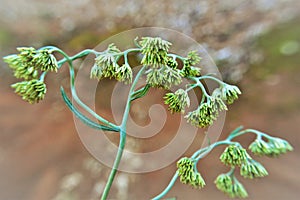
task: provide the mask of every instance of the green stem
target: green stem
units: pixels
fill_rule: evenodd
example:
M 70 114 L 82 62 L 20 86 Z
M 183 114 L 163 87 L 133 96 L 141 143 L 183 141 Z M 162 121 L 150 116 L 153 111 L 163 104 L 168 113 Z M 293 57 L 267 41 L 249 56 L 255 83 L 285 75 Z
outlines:
M 198 80 L 209 79 L 213 80 L 221 85 L 223 85 L 227 84 L 222 81 L 212 76 L 207 75 L 203 75 L 203 76 L 197 78 Z
M 271 137 L 266 134 L 256 130 L 252 129 L 246 129 L 242 131 L 234 131 L 229 135 L 228 139 L 230 140 L 234 138 L 242 135 L 248 133 L 253 133 L 257 135 L 258 136 L 263 136 L 267 138 Z
M 195 164 L 197 164 L 198 161 L 209 153 L 215 148 L 220 145 L 222 145 L 231 144 L 232 142 L 227 139 L 215 143 L 211 145 L 197 151 L 191 156 L 192 157 L 190 158 L 195 160 Z M 151 199 L 154 200 L 158 200 L 165 196 L 171 189 L 173 186 L 179 175 L 177 170 L 176 172 L 168 185 L 160 194 L 153 198 Z
M 158 195 L 155 197 L 151 199 L 154 200 L 159 200 L 165 196 L 171 189 L 175 183 L 179 175 L 177 170 L 176 172 L 166 188 Z
M 194 158 L 196 162 L 196 163 L 201 159 L 211 152 L 212 150 L 218 146 L 223 145 L 228 145 L 234 143 L 227 139 L 226 140 L 220 141 L 215 143 L 211 145 L 206 147 L 202 152 L 201 150 L 203 149 L 198 150 L 201 152 L 199 153 L 200 152 L 195 152 L 191 158 Z
M 111 171 L 107 182 L 102 195 L 101 198 L 101 200 L 106 200 L 108 196 L 109 192 L 118 169 L 122 156 L 126 141 L 126 132 L 122 130 L 120 132 L 120 139 L 118 151 L 114 162 L 113 167 Z
M 199 87 L 201 88 L 199 89 L 201 89 L 203 93 L 206 98 L 210 98 L 210 96 L 207 92 L 205 88 L 198 78 L 191 77 L 187 77 L 190 79 L 196 82 L 196 84 L 195 85 Z
M 105 187 L 102 195 L 101 200 L 106 200 L 112 185 L 114 179 L 117 172 L 118 167 L 121 160 L 125 145 L 126 141 L 126 127 L 130 109 L 131 103 L 131 96 L 134 91 L 134 89 L 141 75 L 142 75 L 145 68 L 144 66 L 138 73 L 135 78 L 130 89 L 127 99 L 126 105 L 123 116 L 122 122 L 120 126 L 121 131 L 120 132 L 120 140 L 117 154 L 114 162 L 113 167 L 108 178 L 108 180 Z

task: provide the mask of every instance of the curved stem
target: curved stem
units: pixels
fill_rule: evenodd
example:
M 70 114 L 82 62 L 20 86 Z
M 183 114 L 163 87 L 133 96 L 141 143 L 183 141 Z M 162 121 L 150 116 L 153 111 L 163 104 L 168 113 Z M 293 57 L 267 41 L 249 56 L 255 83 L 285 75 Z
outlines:
M 242 135 L 248 133 L 253 133 L 257 135 L 258 136 L 263 136 L 268 138 L 269 136 L 266 134 L 256 130 L 252 129 L 246 129 L 242 131 L 233 131 L 228 137 L 229 141 L 230 140 L 234 138 Z
M 227 84 L 222 81 L 212 76 L 207 75 L 203 75 L 203 76 L 197 78 L 198 80 L 209 79 L 213 80 L 221 85 L 223 85 Z
M 154 200 L 159 200 L 163 197 L 168 193 L 175 183 L 179 175 L 178 176 L 178 171 L 176 171 L 176 172 L 166 188 L 158 195 L 155 197 L 151 199 Z
M 195 164 L 197 164 L 198 161 L 209 153 L 215 148 L 220 145 L 222 145 L 231 144 L 232 142 L 227 139 L 215 143 L 202 149 L 200 149 L 194 153 L 190 158 L 195 160 Z M 177 170 L 176 172 L 166 188 L 158 195 L 155 197 L 151 199 L 154 200 L 158 200 L 165 196 L 170 190 L 173 186 L 179 175 Z
M 228 145 L 232 143 L 234 143 L 230 141 L 226 139 L 227 140 L 220 141 L 213 144 L 205 148 L 205 150 L 203 152 L 199 153 L 196 152 L 191 158 L 195 158 L 196 163 L 201 159 L 211 152 L 212 150 L 218 146 L 223 145 Z

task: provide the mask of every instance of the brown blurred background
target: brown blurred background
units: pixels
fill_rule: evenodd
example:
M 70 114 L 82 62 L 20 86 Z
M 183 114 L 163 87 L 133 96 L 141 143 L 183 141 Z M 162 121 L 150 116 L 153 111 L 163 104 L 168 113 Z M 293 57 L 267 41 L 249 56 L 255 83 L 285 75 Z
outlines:
M 136 27 L 155 26 L 173 29 L 186 34 L 203 45 L 218 65 L 226 81 L 239 84 L 243 92 L 242 97 L 232 106 L 227 114 L 223 137 L 231 130 L 240 125 L 261 130 L 289 140 L 294 147 L 294 151 L 277 159 L 259 158 L 268 170 L 270 175 L 260 180 L 242 180 L 249 193 L 249 199 L 260 200 L 299 199 L 300 191 L 299 127 L 300 121 L 300 94 L 299 90 L 300 80 L 300 2 L 296 0 L 265 0 L 249 1 L 245 0 L 201 1 L 171 1 L 117 0 L 113 1 L 95 0 L 52 1 L 38 0 L 17 1 L 13 0 L 0 0 L 0 57 L 14 52 L 17 46 L 33 46 L 37 48 L 46 45 L 55 45 L 72 54 L 87 48 L 92 48 L 103 40 L 116 33 Z M 29 105 L 12 92 L 10 85 L 16 81 L 7 65 L 0 61 L 0 178 L 0 200 L 90 200 L 97 199 L 107 178 L 109 170 L 94 160 L 82 145 L 76 132 L 72 116 L 60 97 L 59 90 L 60 83 L 67 84 L 68 74 L 64 72 L 58 75 L 52 74 L 46 79 L 48 91 L 44 101 L 36 105 Z M 123 173 L 118 174 L 113 186 L 110 199 L 149 199 L 162 190 L 167 184 L 175 169 L 174 164 L 159 171 L 140 175 Z M 202 190 L 194 190 L 177 182 L 167 197 L 176 196 L 180 199 L 229 199 L 216 189 L 213 183 L 216 176 L 227 170 L 217 161 L 222 149 L 218 149 L 200 163 L 199 168 L 208 185 Z M 185 154 L 189 155 L 198 147 L 200 136 Z M 242 144 L 248 145 L 254 137 L 241 137 Z M 171 133 L 165 137 L 172 137 Z

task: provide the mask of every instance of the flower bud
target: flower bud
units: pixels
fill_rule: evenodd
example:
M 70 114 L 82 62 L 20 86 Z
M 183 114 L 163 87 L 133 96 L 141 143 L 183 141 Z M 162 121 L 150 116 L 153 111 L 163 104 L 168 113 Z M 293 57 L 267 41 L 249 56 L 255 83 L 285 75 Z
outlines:
M 39 101 L 44 99 L 46 91 L 46 86 L 44 82 L 36 79 L 35 79 L 28 81 L 24 81 L 13 84 L 12 87 L 13 88 L 15 89 L 15 93 L 16 93 L 21 96 L 22 96 L 22 99 L 27 101 L 32 104 L 34 103 L 38 103 Z
M 35 56 L 34 56 L 32 61 L 35 66 L 37 69 L 41 69 L 43 71 L 53 71 L 57 72 L 58 66 L 57 60 L 56 59 L 53 54 L 52 55 L 50 50 L 39 50 Z
M 92 68 L 90 74 L 90 78 L 97 79 L 99 80 L 103 78 L 116 78 L 117 76 L 117 72 L 118 68 L 120 68 L 118 64 L 117 63 L 119 57 L 114 55 L 116 53 L 120 52 L 120 51 L 114 44 L 110 44 L 104 54 L 100 54 L 99 56 L 95 58 L 95 64 Z
M 193 66 L 199 63 L 201 59 L 197 53 L 196 51 L 190 51 L 187 56 L 186 61 L 186 62 L 189 66 Z
M 179 70 L 170 68 L 170 67 L 163 65 L 161 65 L 157 68 L 151 68 L 146 72 L 147 74 L 147 78 L 146 82 L 152 87 L 162 88 L 166 89 L 170 89 L 172 87 L 171 86 L 180 84 L 182 81 L 182 79 L 180 75 Z
M 205 186 L 205 182 L 200 173 L 195 171 L 195 164 L 190 158 L 184 157 L 185 158 L 181 158 L 177 163 L 178 173 L 180 177 L 180 181 L 184 184 L 188 184 L 195 188 L 202 188 Z
M 188 122 L 195 126 L 202 128 L 206 127 L 212 124 L 215 119 L 216 121 L 217 117 L 216 113 L 212 111 L 212 107 L 207 103 L 202 103 L 197 109 L 193 111 L 188 113 L 185 117 L 186 117 Z
M 226 148 L 220 157 L 220 160 L 226 165 L 234 167 L 235 166 L 241 166 L 241 165 L 246 163 L 248 161 L 246 160 L 251 158 L 245 149 L 238 145 L 233 144 L 226 147 Z
M 187 61 L 184 61 L 184 65 L 180 72 L 181 76 L 186 77 L 195 77 L 200 76 L 201 72 L 201 69 L 197 67 L 189 66 L 191 65 L 187 64 Z
M 218 176 L 215 181 L 216 187 L 221 191 L 228 195 L 229 197 L 234 198 L 244 198 L 248 197 L 248 194 L 244 187 L 234 176 L 235 175 L 222 174 Z
M 169 105 L 169 110 L 172 112 L 170 113 L 179 112 L 184 112 L 185 108 L 186 107 L 190 105 L 190 100 L 188 95 L 186 91 L 182 89 L 178 89 L 175 93 L 167 93 L 164 98 L 165 99 L 164 103 Z
M 149 65 L 166 64 L 168 50 L 171 45 L 171 43 L 162 39 L 158 37 L 153 38 L 151 37 L 143 37 L 141 41 L 140 40 L 141 50 L 142 54 L 144 55 L 142 59 L 141 64 L 145 65 Z
M 268 173 L 266 169 L 258 162 L 252 159 L 249 159 L 246 163 L 242 164 L 240 170 L 240 174 L 245 178 L 254 179 L 252 178 L 264 177 L 268 175 Z
M 116 80 L 124 82 L 126 84 L 128 84 L 132 82 L 132 71 L 131 67 L 127 64 L 123 64 L 122 66 L 116 69 Z
M 293 147 L 285 140 L 278 138 L 272 138 L 274 137 L 268 139 L 270 140 L 267 142 L 261 139 L 257 139 L 253 142 L 250 144 L 249 149 L 256 155 L 262 156 L 265 155 L 271 157 L 276 157 L 287 152 L 288 151 L 292 151 L 293 149 Z
M 241 93 L 241 92 L 237 86 L 227 84 L 223 86 L 222 85 L 221 92 L 221 98 L 229 104 L 232 104 L 237 98 L 238 100 L 238 95 L 242 94 Z

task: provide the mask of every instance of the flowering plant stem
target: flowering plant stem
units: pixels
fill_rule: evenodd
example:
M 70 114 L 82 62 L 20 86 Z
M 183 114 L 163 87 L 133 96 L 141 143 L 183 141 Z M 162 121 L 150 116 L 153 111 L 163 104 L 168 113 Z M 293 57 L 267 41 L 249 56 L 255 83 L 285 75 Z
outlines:
M 49 71 L 57 71 L 66 63 L 69 68 L 71 96 L 75 103 L 73 104 L 61 86 L 61 94 L 66 104 L 76 117 L 88 126 L 94 129 L 119 133 L 119 141 L 118 150 L 110 173 L 100 200 L 107 199 L 120 164 L 126 141 L 127 122 L 132 101 L 145 96 L 151 87 L 163 89 L 170 91 L 171 87 L 181 84 L 183 79 L 187 79 L 189 83 L 173 92 L 166 93 L 164 101 L 171 113 L 183 113 L 190 104 L 189 92 L 196 88 L 200 88 L 202 97 L 199 105 L 196 110 L 190 112 L 184 117 L 193 125 L 200 128 L 208 127 L 218 118 L 219 112 L 227 110 L 227 104 L 231 104 L 237 99 L 241 92 L 237 86 L 228 84 L 210 74 L 202 75 L 200 67 L 195 67 L 201 60 L 196 51 L 190 51 L 185 57 L 168 52 L 172 43 L 159 38 L 143 37 L 141 41 L 134 40 L 136 47 L 121 51 L 112 43 L 102 53 L 91 49 L 84 50 L 73 56 L 70 56 L 59 48 L 52 46 L 48 46 L 37 49 L 30 47 L 17 48 L 20 54 L 15 54 L 4 57 L 4 61 L 9 64 L 14 72 L 15 77 L 25 79 L 24 81 L 13 84 L 12 86 L 17 94 L 30 103 L 36 103 L 44 98 L 46 91 L 45 77 Z M 215 148 L 222 145 L 227 146 L 220 158 L 221 162 L 230 167 L 230 171 L 224 174 L 220 174 L 215 181 L 217 188 L 231 197 L 247 197 L 247 193 L 244 187 L 237 179 L 234 174 L 236 168 L 240 166 L 240 174 L 245 178 L 251 178 L 263 177 L 268 174 L 266 170 L 261 164 L 254 160 L 250 156 L 240 143 L 232 140 L 239 136 L 248 133 L 254 133 L 257 139 L 249 145 L 249 149 L 254 155 L 275 157 L 293 150 L 292 146 L 283 139 L 274 137 L 253 129 L 245 129 L 238 127 L 224 140 L 218 141 L 196 151 L 192 156 L 181 158 L 177 163 L 177 170 L 165 189 L 152 200 L 158 200 L 164 197 L 171 189 L 178 178 L 183 184 L 187 184 L 195 188 L 200 189 L 206 185 L 197 167 L 198 162 Z M 75 72 L 73 61 L 84 57 L 92 53 L 95 57 L 95 65 L 91 68 L 90 77 L 99 80 L 106 78 L 112 78 L 127 84 L 132 82 L 127 98 L 126 104 L 120 125 L 111 122 L 98 114 L 81 100 L 77 93 L 75 83 Z M 144 55 L 139 63 L 143 66 L 138 72 L 132 83 L 133 76 L 132 69 L 128 61 L 128 54 L 133 52 Z M 205 79 L 216 81 L 219 86 L 210 94 L 203 83 Z M 146 82 L 142 88 L 136 88 L 138 81 L 145 74 Z M 82 113 L 77 107 L 86 111 L 99 121 L 94 121 Z M 59 53 L 64 57 L 57 61 L 53 53 Z M 178 59 L 184 65 L 179 67 Z M 121 64 L 120 57 L 124 58 Z
M 134 93 L 134 89 L 140 77 L 143 73 L 144 69 L 144 66 L 137 74 L 133 83 L 131 86 L 127 100 L 125 110 L 123 116 L 122 122 L 120 126 L 120 140 L 117 154 L 114 162 L 113 167 L 110 174 L 103 193 L 101 199 L 104 200 L 106 199 L 110 190 L 112 183 L 117 172 L 117 171 L 122 155 L 125 146 L 126 138 L 126 126 L 130 109 L 131 101 L 132 94 Z

